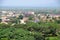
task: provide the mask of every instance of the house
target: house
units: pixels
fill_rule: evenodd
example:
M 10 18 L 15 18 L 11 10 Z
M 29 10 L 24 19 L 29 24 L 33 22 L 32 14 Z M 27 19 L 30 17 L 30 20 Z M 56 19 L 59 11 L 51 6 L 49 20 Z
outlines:
M 26 24 L 27 20 L 28 22 L 28 17 L 24 17 L 21 21 L 20 19 L 20 24 Z

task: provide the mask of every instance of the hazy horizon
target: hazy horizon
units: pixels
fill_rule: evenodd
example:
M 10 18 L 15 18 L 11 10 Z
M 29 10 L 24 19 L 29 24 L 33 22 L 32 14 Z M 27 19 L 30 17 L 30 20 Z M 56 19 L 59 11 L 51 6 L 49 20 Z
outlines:
M 34 7 L 47 8 L 59 8 L 60 6 L 60 0 L 0 0 L 0 7 L 5 8 L 3 7 L 8 8 L 14 8 L 12 7 L 16 8 L 23 7 L 28 7 L 26 8 L 30 7 Z

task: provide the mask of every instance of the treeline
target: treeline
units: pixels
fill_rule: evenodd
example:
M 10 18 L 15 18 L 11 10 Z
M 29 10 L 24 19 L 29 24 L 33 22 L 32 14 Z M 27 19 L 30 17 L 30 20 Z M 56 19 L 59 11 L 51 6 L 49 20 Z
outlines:
M 51 37 L 53 37 L 53 40 L 59 40 L 60 38 L 59 37 L 60 37 L 60 24 L 57 23 L 55 22 L 38 22 L 38 23 L 34 23 L 34 22 L 28 22 L 26 24 L 15 24 L 15 25 L 12 25 L 12 24 L 0 24 L 0 40 L 51 40 Z M 56 37 L 54 38 L 54 37 Z M 55 38 L 57 38 L 55 39 Z

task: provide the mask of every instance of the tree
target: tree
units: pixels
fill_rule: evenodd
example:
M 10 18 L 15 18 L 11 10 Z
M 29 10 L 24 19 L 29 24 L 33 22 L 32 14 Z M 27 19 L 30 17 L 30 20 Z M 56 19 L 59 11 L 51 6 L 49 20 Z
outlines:
M 0 22 L 2 22 L 2 19 L 0 19 Z
M 54 20 L 59 24 L 60 24 L 60 20 Z
M 18 19 L 23 19 L 23 15 L 19 15 Z
M 34 18 L 31 16 L 29 16 L 29 20 L 32 20 Z

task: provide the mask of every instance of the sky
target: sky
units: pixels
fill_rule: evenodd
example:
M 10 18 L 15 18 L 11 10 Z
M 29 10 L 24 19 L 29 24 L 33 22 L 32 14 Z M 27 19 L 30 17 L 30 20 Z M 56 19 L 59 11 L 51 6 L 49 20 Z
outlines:
M 60 0 L 0 0 L 0 7 L 60 7 Z

